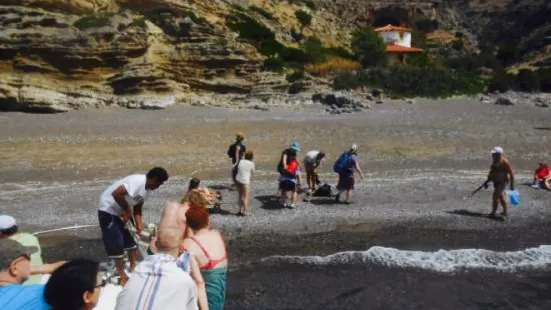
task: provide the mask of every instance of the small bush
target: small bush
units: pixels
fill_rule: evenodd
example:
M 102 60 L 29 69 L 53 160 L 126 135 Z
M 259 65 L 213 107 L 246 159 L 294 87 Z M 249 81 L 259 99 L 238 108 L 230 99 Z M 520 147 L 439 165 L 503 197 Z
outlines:
M 452 41 L 451 47 L 456 50 L 459 51 L 463 50 L 464 46 L 464 41 L 461 39 L 456 39 Z
M 540 90 L 540 82 L 538 74 L 533 71 L 529 69 L 520 69 L 516 77 L 516 86 L 519 91 L 528 92 L 534 92 Z
M 494 72 L 487 86 L 489 92 L 505 92 L 514 88 L 515 84 L 515 75 L 508 73 L 504 70 L 500 70 Z
M 234 12 L 234 14 L 231 18 L 228 27 L 232 30 L 239 33 L 239 38 L 244 41 L 251 44 L 257 48 L 262 55 L 271 56 L 281 53 L 284 48 L 284 46 L 275 39 L 275 34 L 269 29 L 249 16 L 241 12 Z
M 271 71 L 278 72 L 282 72 L 285 65 L 285 62 L 279 57 L 273 57 L 273 56 L 265 59 L 263 65 L 264 65 L 264 69 Z
M 302 10 L 299 10 L 295 12 L 295 15 L 297 19 L 301 25 L 302 28 L 307 27 L 311 25 L 312 17 L 310 14 Z
M 516 46 L 512 46 L 508 45 L 510 46 L 501 46 L 498 51 L 496 56 L 499 61 L 501 62 L 503 67 L 507 67 L 519 61 L 520 59 L 520 49 Z
M 324 62 L 327 58 L 327 52 L 319 39 L 314 37 L 310 37 L 302 44 L 302 48 L 305 52 L 307 57 L 307 62 L 312 64 Z
M 540 90 L 543 92 L 551 92 L 551 68 L 541 68 L 536 71 L 536 72 L 540 81 Z
M 259 14 L 269 20 L 273 20 L 274 18 L 272 14 L 264 9 L 253 5 L 249 7 L 251 11 L 253 11 Z
M 129 27 L 133 27 L 144 28 L 146 27 L 145 18 L 143 17 L 138 17 L 140 18 L 135 18 L 129 26 Z
M 96 28 L 103 27 L 108 25 L 111 17 L 111 15 L 107 14 L 93 14 L 95 15 L 90 15 L 84 16 L 79 19 L 73 23 L 74 27 L 79 29 L 80 30 L 84 30 L 92 28 Z
M 426 33 L 429 33 L 434 31 L 438 29 L 439 25 L 438 21 L 437 20 L 427 19 L 423 19 L 418 21 L 415 23 L 417 29 Z
M 286 76 L 286 80 L 290 83 L 292 83 L 304 78 L 304 71 L 296 71 L 291 74 L 289 74 Z
M 371 27 L 365 27 L 353 33 L 353 37 L 351 45 L 355 55 L 360 61 L 364 67 L 383 66 L 387 64 L 386 44 L 376 32 L 375 33 Z

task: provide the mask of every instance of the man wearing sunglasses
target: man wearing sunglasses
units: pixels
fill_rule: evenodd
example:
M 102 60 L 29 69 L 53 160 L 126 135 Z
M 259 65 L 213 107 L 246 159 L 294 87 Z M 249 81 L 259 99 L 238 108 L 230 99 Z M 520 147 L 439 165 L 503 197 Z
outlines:
M 30 256 L 39 250 L 35 247 L 25 247 L 16 241 L 9 239 L 0 239 L 0 309 L 5 310 L 30 309 L 39 310 L 51 308 L 45 301 L 43 296 L 45 286 L 40 284 L 24 286 L 20 285 L 32 274 L 39 273 L 51 273 L 63 263 L 43 265 L 39 268 L 31 268 Z

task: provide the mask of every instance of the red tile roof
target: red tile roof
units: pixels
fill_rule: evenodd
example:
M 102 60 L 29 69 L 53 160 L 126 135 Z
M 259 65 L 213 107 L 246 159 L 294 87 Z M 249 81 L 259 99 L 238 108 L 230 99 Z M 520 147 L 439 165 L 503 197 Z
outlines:
M 423 50 L 418 48 L 412 47 L 407 47 L 394 44 L 388 44 L 386 48 L 386 51 L 390 53 L 420 53 L 424 52 Z
M 391 26 L 393 25 L 389 24 L 386 26 L 374 29 L 375 32 L 387 32 L 391 31 L 406 32 L 410 32 L 413 30 L 409 28 L 400 27 L 396 26 Z

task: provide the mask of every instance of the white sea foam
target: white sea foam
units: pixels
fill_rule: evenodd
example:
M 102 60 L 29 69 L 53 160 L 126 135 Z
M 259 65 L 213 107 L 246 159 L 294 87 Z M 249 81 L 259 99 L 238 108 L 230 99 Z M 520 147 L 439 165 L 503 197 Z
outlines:
M 518 251 L 504 252 L 497 252 L 481 249 L 440 250 L 435 252 L 413 251 L 402 250 L 377 246 L 371 248 L 366 251 L 350 251 L 336 253 L 325 257 L 315 256 L 273 256 L 262 259 L 261 263 L 265 265 L 278 265 L 283 263 L 300 265 L 323 266 L 356 265 L 360 264 L 364 265 L 375 264 L 389 267 L 418 268 L 445 273 L 452 273 L 472 269 L 489 269 L 506 272 L 512 272 L 523 270 L 547 268 L 551 267 L 551 245 L 541 245 L 541 246 Z

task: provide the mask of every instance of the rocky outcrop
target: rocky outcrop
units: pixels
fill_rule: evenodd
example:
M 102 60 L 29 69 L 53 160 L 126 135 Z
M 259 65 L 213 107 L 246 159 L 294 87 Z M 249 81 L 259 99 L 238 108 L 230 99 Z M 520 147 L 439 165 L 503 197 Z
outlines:
M 337 114 L 359 112 L 372 108 L 371 107 L 372 102 L 368 96 L 363 96 L 359 94 L 352 92 L 336 92 L 332 93 L 319 93 L 312 95 L 312 101 L 320 103 L 326 107 L 325 111 L 331 114 Z

